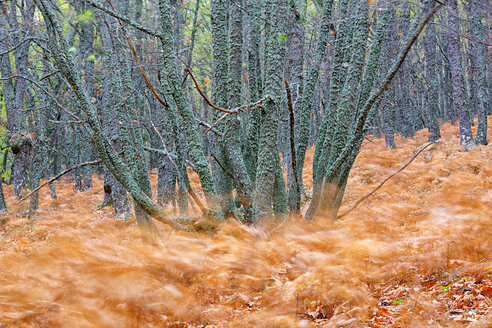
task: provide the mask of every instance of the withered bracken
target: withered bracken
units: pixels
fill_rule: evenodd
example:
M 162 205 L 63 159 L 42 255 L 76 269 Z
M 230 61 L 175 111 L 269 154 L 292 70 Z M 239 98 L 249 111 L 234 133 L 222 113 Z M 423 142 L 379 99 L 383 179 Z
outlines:
M 485 327 L 490 323 L 490 290 L 492 261 L 475 262 L 491 256 L 492 206 L 492 147 L 480 146 L 462 153 L 456 125 L 444 124 L 442 128 L 443 137 L 356 209 L 341 220 L 334 222 L 321 219 L 308 223 L 295 219 L 275 223 L 263 222 L 255 226 L 246 226 L 234 221 L 223 223 L 214 235 L 177 232 L 160 225 L 166 244 L 159 248 L 142 245 L 139 231 L 134 222 L 111 218 L 111 209 L 97 210 L 103 199 L 102 181 L 96 180 L 94 190 L 84 193 L 76 192 L 68 181 L 57 182 L 58 200 L 52 200 L 47 192 L 41 192 L 39 214 L 32 220 L 22 217 L 28 204 L 17 204 L 9 186 L 5 191 L 11 213 L 0 216 L 0 324 L 10 327 L 215 327 L 402 327 L 456 326 Z M 421 130 L 413 139 L 397 139 L 397 150 L 385 149 L 383 138 L 364 145 L 350 177 L 342 211 L 371 190 L 427 141 L 427 132 Z M 451 286 L 464 278 L 474 283 L 475 299 L 455 309 L 451 299 L 461 291 Z M 473 318 L 458 317 L 461 310 L 474 313 Z M 308 193 L 311 172 L 305 170 L 304 176 Z M 192 184 L 198 185 L 198 177 L 192 176 Z

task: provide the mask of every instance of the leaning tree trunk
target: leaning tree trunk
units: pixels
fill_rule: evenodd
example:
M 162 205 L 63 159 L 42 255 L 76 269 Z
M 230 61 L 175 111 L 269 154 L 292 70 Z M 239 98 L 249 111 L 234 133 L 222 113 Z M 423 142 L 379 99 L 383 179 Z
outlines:
M 188 150 L 188 154 L 200 179 L 201 186 L 204 192 L 210 209 L 217 214 L 218 207 L 216 193 L 216 188 L 206 159 L 203 150 L 201 140 L 192 110 L 188 101 L 185 96 L 182 88 L 175 57 L 175 52 L 169 50 L 174 49 L 173 38 L 172 19 L 170 15 L 171 9 L 169 0 L 159 0 L 160 26 L 160 39 L 162 47 L 165 51 L 162 52 L 163 65 L 165 69 L 166 77 L 169 83 L 170 93 L 176 104 L 183 123 L 183 130 L 186 140 Z
M 145 158 L 143 141 L 140 129 L 129 129 L 131 122 L 138 120 L 135 109 L 137 105 L 134 97 L 123 98 L 124 90 L 133 90 L 131 74 L 131 69 L 130 60 L 121 43 L 113 41 L 114 56 L 113 54 L 114 67 L 117 68 L 116 72 L 113 76 L 112 90 L 115 97 L 114 103 L 119 126 L 118 129 L 119 137 L 122 143 L 122 149 L 124 153 L 124 157 L 129 170 L 129 174 L 134 178 L 142 192 L 151 198 L 151 190 Z M 152 220 L 139 203 L 134 201 L 134 210 L 136 221 L 143 233 L 142 237 L 145 243 L 155 243 L 155 237 L 158 233 Z M 117 31 L 116 26 L 112 27 L 114 23 L 109 25 L 113 31 Z M 122 28 L 122 37 L 126 37 L 126 31 Z
M 352 56 L 345 83 L 340 95 L 340 99 L 336 114 L 337 121 L 335 131 L 331 143 L 331 148 L 324 150 L 330 154 L 324 157 L 328 159 L 327 163 L 333 162 L 336 157 L 343 148 L 348 140 L 350 133 L 351 118 L 355 115 L 356 105 L 356 97 L 359 86 L 359 81 L 362 77 L 366 54 L 368 29 L 365 27 L 368 23 L 368 6 L 365 2 L 359 4 L 354 23 L 354 29 L 351 48 Z M 320 209 L 328 209 L 333 210 L 336 205 L 336 201 L 337 195 L 342 194 L 346 181 L 342 175 L 338 181 L 333 181 L 325 180 L 325 186 L 322 191 L 322 200 L 320 203 Z M 372 58 L 375 62 L 370 65 L 377 65 L 377 58 Z M 368 72 L 373 74 L 377 71 L 373 70 Z M 376 54 L 379 59 L 379 52 Z M 382 38 L 382 32 L 379 37 Z
M 365 133 L 364 127 L 372 108 L 379 98 L 386 90 L 398 71 L 415 41 L 429 20 L 442 5 L 432 6 L 426 8 L 423 12 L 421 19 L 416 19 L 412 25 L 404 43 L 397 56 L 384 78 L 381 85 L 375 90 L 360 109 L 354 123 L 352 125 L 351 133 L 348 139 L 336 158 L 324 171 L 324 179 L 322 188 L 329 191 L 333 189 L 332 182 L 344 182 L 340 177 L 347 175 L 360 149 Z M 308 220 L 318 213 L 319 207 L 319 203 L 323 201 L 319 195 L 314 195 L 306 216 Z M 322 191 L 321 195 L 328 195 L 332 200 L 337 199 L 330 194 Z M 336 218 L 336 213 L 331 212 L 332 217 Z M 357 50 L 353 56 L 357 57 Z M 357 37 L 353 39 L 357 42 Z
M 108 140 L 103 133 L 94 104 L 92 104 L 82 84 L 82 80 L 76 69 L 72 58 L 68 51 L 68 45 L 51 3 L 46 0 L 35 0 L 43 16 L 48 33 L 48 45 L 50 49 L 56 65 L 62 75 L 66 78 L 78 100 L 82 110 L 86 117 L 87 126 L 92 140 L 103 162 L 106 166 L 128 191 L 145 212 L 154 218 L 176 229 L 184 229 L 184 227 L 167 216 L 159 206 L 142 190 L 137 182 L 129 172 L 129 168 L 112 148 Z M 151 233 L 153 231 L 142 231 L 143 235 Z

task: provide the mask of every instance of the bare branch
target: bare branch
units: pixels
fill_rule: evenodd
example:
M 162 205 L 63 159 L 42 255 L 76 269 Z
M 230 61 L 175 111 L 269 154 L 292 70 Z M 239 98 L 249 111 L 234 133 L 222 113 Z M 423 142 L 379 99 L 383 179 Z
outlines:
M 153 125 L 151 126 L 158 136 L 160 140 L 166 154 L 169 160 L 173 166 L 179 179 L 183 184 L 184 180 L 177 166 L 168 150 L 163 137 L 152 121 L 149 122 Z M 196 199 L 191 195 L 189 191 L 191 188 L 191 186 L 189 186 L 187 192 L 187 196 L 192 199 L 196 202 L 202 212 L 206 214 L 207 210 L 199 201 L 197 203 L 197 196 Z
M 203 126 L 207 128 L 207 129 L 211 129 L 212 132 L 221 137 L 224 135 L 219 131 L 215 130 L 217 129 L 212 129 L 211 125 L 205 122 L 195 118 L 195 120 L 198 124 Z
M 93 6 L 99 9 L 105 13 L 124 22 L 142 32 L 155 37 L 160 38 L 161 38 L 161 34 L 149 28 L 145 27 L 141 25 L 129 18 L 123 15 L 116 12 L 113 6 L 113 10 L 111 10 L 102 5 L 99 1 L 95 0 L 84 0 Z
M 121 19 L 117 18 L 118 22 L 122 28 L 122 31 L 126 39 L 132 54 L 139 69 L 147 85 L 156 98 L 161 104 L 167 108 L 168 106 L 167 102 L 159 95 L 157 91 L 153 86 L 146 74 L 142 66 L 135 49 L 130 39 L 127 34 Z M 108 0 L 108 2 L 112 8 L 114 10 L 115 10 L 114 6 L 110 0 Z
M 209 132 L 220 122 L 226 118 L 226 117 L 230 114 L 226 113 L 223 115 L 214 123 L 205 131 L 204 135 L 207 135 L 208 133 Z
M 242 106 L 235 108 L 232 110 L 232 114 L 238 114 L 241 110 L 250 108 L 255 107 L 260 108 L 258 109 L 263 110 L 263 108 L 261 105 L 261 103 L 271 98 L 270 97 L 269 95 L 266 95 L 266 96 L 254 103 Z M 225 114 L 218 119 L 215 123 L 211 125 L 209 129 L 208 128 L 204 134 L 205 135 L 209 133 L 215 126 L 223 120 L 229 115 L 230 115 L 227 111 Z
M 18 203 L 20 203 L 31 196 L 32 195 L 46 185 L 49 184 L 58 179 L 64 175 L 76 169 L 91 165 L 97 165 L 102 163 L 102 160 L 94 160 L 96 161 L 92 161 L 79 164 L 72 167 L 60 173 L 49 180 L 45 182 L 32 191 L 27 195 L 18 201 Z
M 386 178 L 373 190 L 357 201 L 352 207 L 342 214 L 336 217 L 338 218 L 335 219 L 339 219 L 345 216 L 353 210 L 363 201 L 369 197 L 382 187 L 385 183 L 386 182 L 394 176 L 403 170 L 423 151 L 429 146 L 433 143 L 430 143 L 430 142 L 425 145 L 416 153 L 412 156 L 412 157 L 406 164 Z
M 233 176 L 223 165 L 216 157 L 216 156 L 212 154 L 211 156 L 221 168 L 234 182 L 234 178 Z
M 41 78 L 40 77 L 40 81 L 42 81 L 47 78 L 56 74 L 60 72 L 60 70 L 56 70 L 56 71 L 47 74 Z
M 0 82 L 2 80 L 7 80 L 15 78 L 21 78 L 27 80 L 35 85 L 49 97 L 53 100 L 56 106 L 60 109 L 65 112 L 80 124 L 84 124 L 84 122 L 77 117 L 77 116 L 67 109 L 62 106 L 52 94 L 37 82 L 34 80 L 28 77 L 21 75 L 16 74 L 9 77 L 4 78 L 0 78 Z
M 220 107 L 213 104 L 206 96 L 201 90 L 197 82 L 190 69 L 187 66 L 186 70 L 192 79 L 194 83 L 197 90 L 201 96 L 209 106 L 217 110 L 230 114 L 238 114 L 235 112 L 230 110 L 224 109 Z

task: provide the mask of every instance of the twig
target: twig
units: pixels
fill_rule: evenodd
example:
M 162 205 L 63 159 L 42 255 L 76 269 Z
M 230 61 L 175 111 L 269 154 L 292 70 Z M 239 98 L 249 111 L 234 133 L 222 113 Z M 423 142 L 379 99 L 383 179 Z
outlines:
M 123 35 L 125 36 L 133 57 L 147 85 L 156 98 L 161 104 L 167 108 L 168 106 L 167 102 L 160 96 L 152 84 L 147 76 L 139 59 L 135 49 L 128 35 L 120 18 L 116 18 L 122 29 Z M 108 2 L 113 11 L 116 11 L 111 1 L 109 0 L 108 1 Z
M 185 160 L 186 164 L 189 165 L 196 173 L 196 169 L 194 164 L 189 160 Z
M 215 129 L 212 129 L 211 125 L 205 122 L 195 118 L 195 120 L 198 124 L 203 126 L 209 129 L 211 129 L 212 132 L 221 137 L 223 136 L 223 134 Z
M 238 114 L 241 110 L 246 109 L 248 109 L 252 107 L 256 107 L 262 110 L 264 109 L 261 105 L 261 103 L 271 98 L 267 95 L 254 103 L 238 107 L 235 108 L 231 110 L 233 114 Z M 225 114 L 220 117 L 217 121 L 210 126 L 210 128 L 205 131 L 204 135 L 208 134 L 217 124 L 226 118 L 230 114 L 226 112 Z
M 194 83 L 196 88 L 200 95 L 210 107 L 225 113 L 228 114 L 239 114 L 240 110 L 248 109 L 254 107 L 258 107 L 262 110 L 261 103 L 271 98 L 267 95 L 261 99 L 254 103 L 237 107 L 232 109 L 225 109 L 213 104 L 201 90 L 197 82 L 190 69 L 187 66 L 186 70 L 192 79 Z M 213 128 L 216 124 L 224 119 L 227 115 L 223 115 L 219 120 L 212 125 Z M 209 129 L 204 133 L 206 134 L 211 130 Z
M 105 13 L 113 17 L 123 21 L 133 27 L 141 31 L 142 32 L 155 37 L 160 38 L 161 38 L 161 34 L 156 31 L 141 25 L 129 18 L 105 7 L 99 1 L 91 0 L 86 0 L 88 3 L 104 12 Z
M 260 109 L 261 110 L 263 110 L 263 108 L 261 105 L 264 101 L 269 100 L 271 97 L 268 95 L 265 96 L 254 103 L 249 104 L 237 107 L 233 109 L 231 111 L 238 112 L 242 110 L 247 109 L 254 107 L 256 107 Z
M 166 144 L 162 135 L 151 120 L 151 122 L 150 120 L 151 126 L 158 136 L 160 140 L 163 147 L 163 149 L 166 155 L 173 166 L 175 170 L 177 175 L 179 176 L 180 174 L 179 170 L 170 153 L 167 148 Z
M 233 176 L 222 164 L 216 157 L 216 156 L 212 154 L 211 156 L 217 163 L 226 174 L 234 181 L 234 177 Z
M 214 123 L 205 131 L 204 135 L 207 135 L 215 126 L 229 115 L 230 114 L 226 113 L 223 115 Z
M 486 261 L 488 260 L 492 260 L 492 257 L 486 257 L 476 262 L 470 263 L 468 264 L 464 264 L 453 269 L 456 270 L 457 270 L 465 266 L 475 265 Z
M 0 57 L 9 53 L 15 50 L 25 43 L 33 40 L 38 38 L 35 37 L 28 37 L 22 40 L 16 45 L 11 48 L 0 53 Z
M 156 132 L 159 137 L 160 140 L 166 154 L 169 160 L 173 166 L 176 172 L 177 177 L 179 182 L 185 184 L 185 181 L 170 153 L 168 150 L 163 137 L 162 135 L 151 120 L 150 122 L 152 125 L 153 130 Z M 206 208 L 199 202 L 197 196 L 193 197 L 191 193 L 190 192 L 191 186 L 188 186 L 187 195 L 187 196 L 195 201 L 202 211 L 203 213 L 207 212 Z
M 231 110 L 224 109 L 212 103 L 207 97 L 201 90 L 196 80 L 191 71 L 187 66 L 186 69 L 186 70 L 192 79 L 194 83 L 196 88 L 200 95 L 205 101 L 209 106 L 217 110 L 221 111 L 225 113 L 232 114 L 236 114 L 238 113 Z
M 386 178 L 373 190 L 357 201 L 352 207 L 342 214 L 336 217 L 336 219 L 339 219 L 345 216 L 357 207 L 360 203 L 373 194 L 384 185 L 384 183 L 397 174 L 407 167 L 417 156 L 429 146 L 433 143 L 429 142 L 421 148 L 418 152 L 414 154 L 410 160 L 403 166 L 398 170 Z
M 84 124 L 84 122 L 80 120 L 77 116 L 67 109 L 62 106 L 52 94 L 36 81 L 28 77 L 22 75 L 16 74 L 9 77 L 1 78 L 0 77 L 0 81 L 16 78 L 21 78 L 26 80 L 34 84 L 50 98 L 52 99 L 52 100 L 58 108 L 65 112 L 80 124 Z
M 47 74 L 41 78 L 40 79 L 39 81 L 42 81 L 47 78 L 56 74 L 60 72 L 61 71 L 57 70 L 55 71 Z
M 94 160 L 96 161 L 85 162 L 74 166 L 62 172 L 56 176 L 45 182 L 32 191 L 27 195 L 18 201 L 18 203 L 20 203 L 31 196 L 33 194 L 38 191 L 43 187 L 48 184 L 49 184 L 58 179 L 64 175 L 76 169 L 91 165 L 97 165 L 103 162 L 101 161 L 103 160 Z

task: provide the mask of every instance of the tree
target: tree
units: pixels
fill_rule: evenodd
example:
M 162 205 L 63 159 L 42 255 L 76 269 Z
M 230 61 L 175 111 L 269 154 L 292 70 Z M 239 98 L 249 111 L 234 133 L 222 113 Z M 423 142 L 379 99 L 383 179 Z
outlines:
M 260 219 L 302 214 L 304 204 L 309 204 L 306 219 L 322 213 L 337 217 L 352 166 L 367 135 L 384 133 L 388 148 L 395 148 L 394 134 L 411 137 L 420 129 L 428 127 L 430 142 L 439 139 L 439 120 L 460 120 L 462 143 L 471 143 L 471 119 L 475 111 L 479 117 L 477 142 L 486 143 L 487 64 L 485 58 L 483 14 L 474 4 L 449 3 L 449 13 L 435 18 L 432 25 L 427 24 L 442 5 L 436 1 L 398 3 L 387 1 L 369 2 L 352 0 L 326 1 L 235 0 L 189 1 L 160 0 L 145 7 L 141 0 L 103 2 L 96 0 L 73 1 L 62 4 L 49 0 L 35 0 L 43 20 L 33 19 L 34 5 L 9 5 L 0 20 L 0 70 L 10 144 L 15 154 L 13 168 L 15 190 L 20 195 L 21 185 L 31 190 L 31 214 L 35 215 L 39 179 L 71 174 L 77 189 L 89 189 L 93 172 L 104 175 L 105 205 L 113 204 L 116 216 L 130 216 L 129 196 L 133 200 L 134 214 L 146 242 L 156 243 L 159 233 L 152 217 L 177 229 L 196 229 L 196 217 L 189 217 L 190 208 L 198 207 L 202 214 L 218 223 L 231 217 L 245 223 L 254 223 Z M 309 146 L 314 144 L 312 190 L 307 187 L 303 171 Z M 154 168 L 158 171 L 157 197 L 153 198 L 149 176 Z M 160 206 L 169 205 L 179 209 L 179 217 L 169 217 Z M 194 170 L 201 184 L 196 192 L 187 175 Z M 457 13 L 474 19 L 460 27 Z M 457 31 L 466 26 L 471 30 L 463 39 Z
M 459 117 L 460 135 L 461 144 L 466 145 L 473 145 L 474 142 L 471 130 L 471 126 L 470 115 L 465 105 L 464 77 L 460 49 L 460 38 L 459 34 L 460 28 L 457 6 L 457 0 L 448 0 L 448 20 L 449 30 L 448 34 L 449 42 L 449 60 L 452 84 L 453 96 L 453 102 Z

